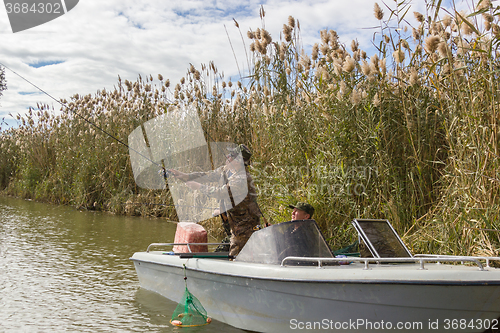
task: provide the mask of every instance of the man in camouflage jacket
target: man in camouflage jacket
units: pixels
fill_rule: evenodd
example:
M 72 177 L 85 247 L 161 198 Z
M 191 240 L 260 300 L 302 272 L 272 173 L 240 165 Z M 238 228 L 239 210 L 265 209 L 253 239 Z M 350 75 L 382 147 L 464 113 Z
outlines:
M 212 197 L 218 198 L 221 204 L 220 210 L 214 215 L 226 213 L 227 220 L 231 234 L 229 255 L 236 256 L 241 250 L 257 227 L 260 223 L 261 212 L 257 202 L 257 192 L 248 168 L 250 162 L 251 154 L 250 150 L 244 145 L 240 145 L 227 155 L 226 165 L 208 173 L 200 172 L 196 172 L 187 174 L 176 170 L 170 170 L 175 177 L 184 181 L 187 186 L 193 189 L 198 190 L 203 194 Z M 205 185 L 192 180 L 201 178 L 210 182 L 218 182 L 219 185 L 213 186 Z M 227 198 L 228 192 L 231 203 L 223 198 Z

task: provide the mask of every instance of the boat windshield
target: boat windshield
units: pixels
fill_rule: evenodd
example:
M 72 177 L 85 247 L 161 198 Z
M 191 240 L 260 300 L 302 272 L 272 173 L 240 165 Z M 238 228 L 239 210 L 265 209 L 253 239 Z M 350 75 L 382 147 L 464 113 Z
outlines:
M 237 261 L 272 264 L 280 264 L 283 259 L 290 256 L 297 257 L 322 257 L 331 258 L 333 256 L 318 227 L 314 220 L 296 220 L 282 223 L 270 226 L 253 233 L 248 241 L 236 258 Z M 311 263 L 297 261 L 295 265 L 306 265 Z

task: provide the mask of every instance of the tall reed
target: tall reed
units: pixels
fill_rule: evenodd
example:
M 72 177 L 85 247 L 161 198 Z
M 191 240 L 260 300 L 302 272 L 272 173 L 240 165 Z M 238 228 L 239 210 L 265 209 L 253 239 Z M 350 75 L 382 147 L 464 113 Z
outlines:
M 500 38 L 499 9 L 486 0 L 481 0 L 469 14 L 453 8 L 442 9 L 440 1 L 427 3 L 426 13 L 413 13 L 417 25 L 408 24 L 411 1 L 398 2 L 395 9 L 376 4 L 373 18 L 380 23 L 373 40 L 377 50 L 372 56 L 360 49 L 356 40 L 345 46 L 334 30 L 323 30 L 309 53 L 301 47 L 300 22 L 291 16 L 285 24 L 279 40 L 274 40 L 264 27 L 265 11 L 261 10 L 262 26 L 249 31 L 248 79 L 234 82 L 225 78 L 213 62 L 196 68 L 192 64 L 175 88 L 159 74 L 157 80 L 151 76 L 132 82 L 119 80 L 112 91 L 102 90 L 93 95 L 71 97 L 59 116 L 43 105 L 19 118 L 20 128 L 1 131 L 0 146 L 0 183 L 5 193 L 92 209 L 109 210 L 118 213 L 175 217 L 168 191 L 146 191 L 135 187 L 126 149 L 74 114 L 87 118 L 124 142 L 135 127 L 177 105 L 195 105 L 207 134 L 207 141 L 228 141 L 248 144 L 254 152 L 252 171 L 259 190 L 259 202 L 266 217 L 274 223 L 290 219 L 289 202 L 308 201 L 316 207 L 316 219 L 334 249 L 355 240 L 349 224 L 354 217 L 388 218 L 415 252 L 437 252 L 451 254 L 497 254 L 500 245 L 498 151 L 499 120 L 498 49 Z M 214 219 L 211 232 L 217 236 L 222 230 Z

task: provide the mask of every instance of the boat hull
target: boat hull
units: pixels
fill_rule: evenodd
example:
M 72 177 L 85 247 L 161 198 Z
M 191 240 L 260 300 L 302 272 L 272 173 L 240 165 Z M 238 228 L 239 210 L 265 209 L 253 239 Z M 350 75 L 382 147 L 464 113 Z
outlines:
M 184 274 L 186 274 L 188 288 L 201 302 L 210 317 L 238 328 L 261 332 L 288 332 L 298 330 L 340 330 L 348 332 L 376 330 L 380 332 L 399 330 L 434 332 L 459 330 L 463 332 L 481 332 L 495 323 L 500 314 L 500 271 L 492 268 L 480 272 L 476 267 L 437 265 L 427 265 L 428 269 L 420 270 L 417 265 L 373 265 L 366 271 L 361 264 L 320 268 L 312 267 L 286 267 L 234 262 L 210 259 L 181 259 L 177 256 L 141 252 L 134 254 L 133 259 L 141 287 L 158 293 L 176 302 L 180 301 L 184 291 Z

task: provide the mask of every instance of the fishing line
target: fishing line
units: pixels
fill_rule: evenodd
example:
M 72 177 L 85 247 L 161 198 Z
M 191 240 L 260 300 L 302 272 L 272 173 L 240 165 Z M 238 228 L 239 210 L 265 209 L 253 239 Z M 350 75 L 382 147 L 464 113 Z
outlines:
M 111 134 L 88 119 L 72 109 L 68 107 L 68 105 L 57 99 L 30 81 L 7 66 L 0 62 L 0 65 L 6 68 L 13 73 L 37 89 L 41 92 L 69 110 L 75 115 L 89 124 L 93 126 L 110 137 L 129 149 L 129 150 L 133 151 L 142 157 L 153 163 L 161 168 L 164 168 L 160 164 L 155 162 L 148 157 L 142 154 Z
M 104 133 L 124 146 L 133 151 L 153 164 L 157 166 L 163 170 L 163 177 L 166 179 L 169 174 L 169 170 L 168 172 L 163 165 L 154 161 L 150 158 L 130 147 L 130 146 L 114 136 L 96 124 L 72 109 L 65 103 L 57 99 L 50 94 L 33 83 L 7 66 L 0 62 L 0 65 L 6 68 L 13 73 L 31 85 L 50 98 L 69 110 L 75 115 Z M 202 128 L 205 134 L 209 139 L 214 140 L 206 130 Z M 192 117 L 192 115 L 188 112 L 188 116 Z M 217 148 L 222 150 L 223 149 L 217 146 Z M 228 160 L 228 157 L 225 158 Z
M 72 109 L 68 107 L 68 105 L 57 99 L 50 94 L 39 87 L 30 81 L 7 66 L 0 61 L 0 65 L 6 68 L 13 73 L 34 87 L 47 96 L 61 105 L 67 108 L 78 117 L 101 131 L 124 146 L 138 154 L 149 161 L 163 169 L 162 165 L 152 160 L 148 157 L 142 154 L 108 132 L 80 114 Z M 206 129 L 202 129 L 206 136 L 213 141 L 213 139 Z M 192 115 L 188 113 L 188 116 L 192 117 Z M 216 146 L 222 150 L 218 145 Z
M 1 62 L 0 61 L 0 65 L 6 68 L 10 71 L 47 96 L 61 105 L 65 107 L 69 110 L 75 115 L 89 124 L 93 126 L 130 150 L 133 151 L 153 164 L 157 166 L 163 170 L 163 175 L 165 179 L 169 173 L 164 166 L 154 161 L 150 158 L 144 155 L 136 150 L 132 148 L 128 145 L 91 121 L 77 112 L 67 106 L 67 104 L 57 99 L 47 92 L 42 89 L 36 85 Z M 215 141 L 208 132 L 207 130 L 202 127 L 202 129 L 205 134 L 210 140 Z M 224 155 L 223 149 L 216 144 L 217 149 L 222 151 Z M 259 209 L 260 213 L 267 222 L 263 213 Z M 225 156 L 226 162 L 229 160 L 229 156 Z M 188 112 L 188 116 L 192 117 L 192 115 Z

